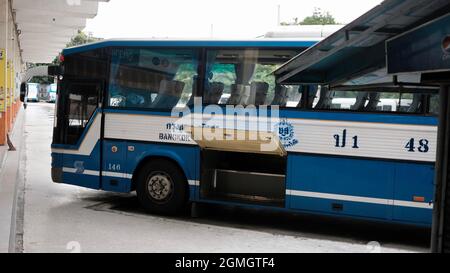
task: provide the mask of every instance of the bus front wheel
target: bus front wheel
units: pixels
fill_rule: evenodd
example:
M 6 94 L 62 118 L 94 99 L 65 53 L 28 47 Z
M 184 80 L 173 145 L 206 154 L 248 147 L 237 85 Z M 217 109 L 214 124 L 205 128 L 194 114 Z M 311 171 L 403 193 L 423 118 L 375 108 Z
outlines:
M 138 175 L 136 188 L 138 200 L 143 207 L 149 212 L 161 214 L 175 214 L 181 211 L 185 207 L 187 199 L 187 185 L 185 177 L 179 168 L 169 160 L 157 160 L 151 161 L 144 165 Z

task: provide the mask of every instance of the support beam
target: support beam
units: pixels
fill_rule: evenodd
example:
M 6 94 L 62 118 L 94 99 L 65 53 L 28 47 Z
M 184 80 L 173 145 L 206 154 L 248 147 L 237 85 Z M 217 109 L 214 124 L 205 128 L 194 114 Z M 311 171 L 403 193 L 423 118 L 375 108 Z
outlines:
M 435 195 L 433 217 L 432 235 L 431 242 L 431 251 L 435 253 L 442 253 L 450 250 L 449 233 L 449 222 L 450 220 L 448 216 L 450 212 L 449 207 L 445 205 L 450 201 L 447 190 L 449 185 L 449 162 L 450 140 L 450 94 L 449 96 L 450 86 L 446 85 L 442 85 L 440 91 L 440 114 L 438 136 L 437 153 L 435 181 L 436 186 L 435 191 Z

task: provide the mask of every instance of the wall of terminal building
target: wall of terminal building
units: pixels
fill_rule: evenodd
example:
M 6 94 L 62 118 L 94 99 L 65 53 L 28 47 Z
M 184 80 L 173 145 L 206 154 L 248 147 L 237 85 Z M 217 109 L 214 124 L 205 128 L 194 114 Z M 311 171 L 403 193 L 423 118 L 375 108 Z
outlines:
M 11 7 L 11 0 L 0 0 L 0 145 L 5 145 L 7 141 L 7 134 L 12 130 L 14 122 L 21 107 L 21 103 L 19 99 L 20 93 L 20 77 L 25 69 L 24 64 L 22 61 L 18 33 Z

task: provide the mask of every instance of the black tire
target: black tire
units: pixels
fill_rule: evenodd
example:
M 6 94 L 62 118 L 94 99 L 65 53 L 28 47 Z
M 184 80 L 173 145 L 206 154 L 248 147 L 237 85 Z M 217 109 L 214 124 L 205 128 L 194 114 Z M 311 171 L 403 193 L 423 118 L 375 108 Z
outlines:
M 157 159 L 158 160 L 153 160 L 145 164 L 137 175 L 137 181 L 136 189 L 138 200 L 145 210 L 152 213 L 171 215 L 176 214 L 183 210 L 187 202 L 188 192 L 188 185 L 184 175 L 178 166 L 167 160 Z M 167 194 L 167 184 L 170 183 L 170 189 Z

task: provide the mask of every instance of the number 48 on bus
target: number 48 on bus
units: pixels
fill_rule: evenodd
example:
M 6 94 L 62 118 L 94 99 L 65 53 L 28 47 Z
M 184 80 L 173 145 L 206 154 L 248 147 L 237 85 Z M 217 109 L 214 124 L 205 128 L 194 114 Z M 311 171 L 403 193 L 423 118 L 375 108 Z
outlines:
M 427 153 L 429 150 L 429 141 L 426 139 L 422 139 L 417 142 L 416 141 L 414 138 L 411 138 L 407 143 L 405 147 L 408 151 L 409 152 L 416 152 L 417 149 L 417 151 L 423 153 Z M 416 145 L 418 144 L 417 148 L 416 150 Z

